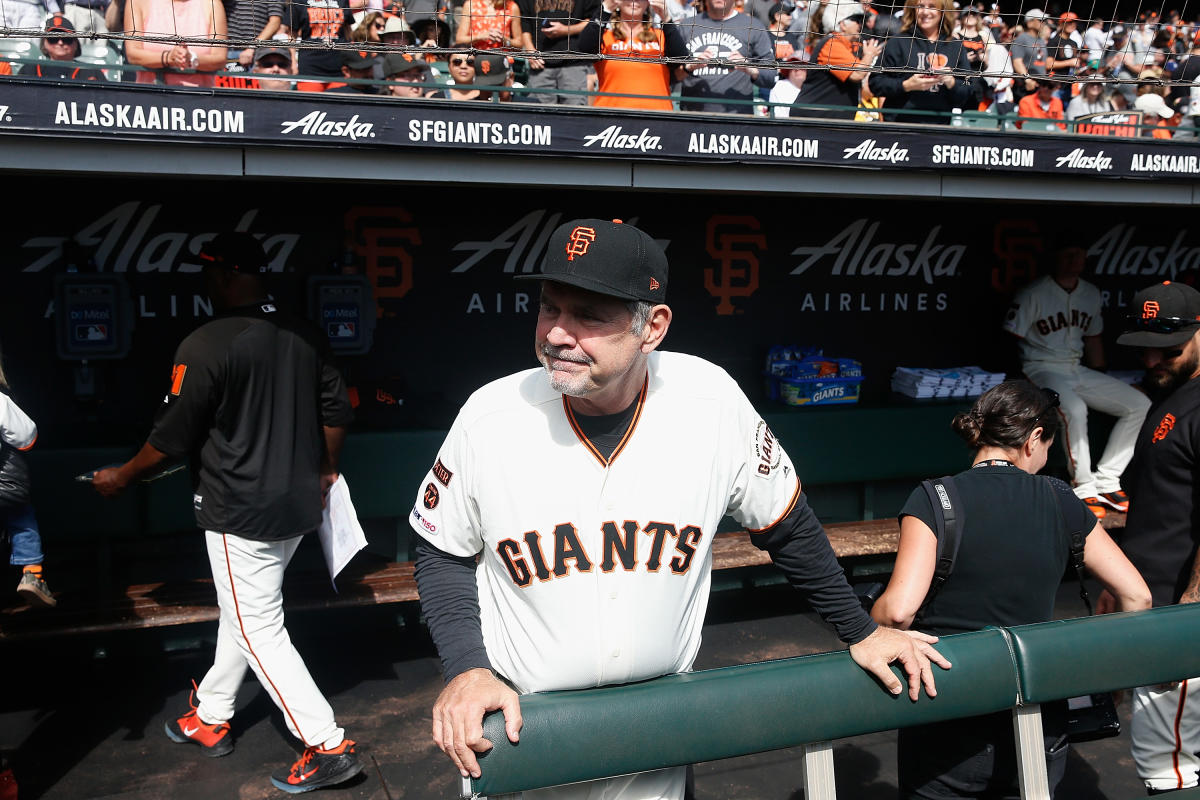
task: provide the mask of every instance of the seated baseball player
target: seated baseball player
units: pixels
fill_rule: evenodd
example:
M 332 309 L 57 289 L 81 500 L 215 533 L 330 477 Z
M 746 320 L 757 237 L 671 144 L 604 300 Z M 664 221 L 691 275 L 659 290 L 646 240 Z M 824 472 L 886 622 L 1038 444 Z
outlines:
M 1102 300 L 1098 288 L 1082 279 L 1087 254 L 1078 246 L 1059 249 L 1052 274 L 1038 278 L 1017 292 L 1002 328 L 1018 338 L 1023 373 L 1037 386 L 1054 390 L 1060 397 L 1060 412 L 1065 422 L 1065 445 L 1075 494 L 1087 504 L 1098 518 L 1104 518 L 1107 509 L 1128 511 L 1128 500 L 1119 481 L 1133 454 L 1136 437 L 1151 403 L 1144 393 L 1103 372 L 1105 359 L 1102 343 Z M 1118 417 L 1098 464 L 1093 468 L 1087 425 L 1089 407 Z
M 664 253 L 645 232 L 617 221 L 586 219 L 564 223 L 551 234 L 541 275 L 541 296 L 533 350 L 541 366 L 504 377 L 478 389 L 463 406 L 418 493 L 410 522 L 420 536 L 415 571 L 425 616 L 442 660 L 446 685 L 431 713 L 433 738 L 465 777 L 481 775 L 476 755 L 493 747 L 482 735 L 482 718 L 487 711 L 503 710 L 507 738 L 516 743 L 522 725 L 519 694 L 638 681 L 691 669 L 699 647 L 710 582 L 713 538 L 725 514 L 738 519 L 850 648 L 851 656 L 895 695 L 904 685 L 886 666 L 897 661 L 907 674 L 909 698 L 936 692 L 930 661 L 949 669 L 927 635 L 878 627 L 858 603 L 806 498 L 787 454 L 734 381 L 718 367 L 697 357 L 659 350 L 673 317 L 666 300 L 669 267 Z M 603 798 L 683 799 L 685 767 L 608 779 Z M 526 800 L 601 797 L 592 783 L 523 793 Z

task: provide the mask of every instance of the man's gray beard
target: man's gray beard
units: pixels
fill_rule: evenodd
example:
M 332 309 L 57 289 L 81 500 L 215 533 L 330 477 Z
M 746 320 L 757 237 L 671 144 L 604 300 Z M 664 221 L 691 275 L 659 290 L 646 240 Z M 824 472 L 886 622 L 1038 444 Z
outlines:
M 589 376 L 585 373 L 573 379 L 565 380 L 556 377 L 550 365 L 551 359 L 564 360 L 570 360 L 574 363 L 585 363 L 561 358 L 557 349 L 545 345 L 540 349 L 541 362 L 546 372 L 550 385 L 553 390 L 568 396 L 578 397 L 585 395 Z

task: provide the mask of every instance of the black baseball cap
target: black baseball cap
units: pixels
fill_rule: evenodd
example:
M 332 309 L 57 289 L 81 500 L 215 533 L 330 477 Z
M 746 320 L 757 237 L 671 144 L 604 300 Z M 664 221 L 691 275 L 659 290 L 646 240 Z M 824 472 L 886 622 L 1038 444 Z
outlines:
M 1140 347 L 1166 348 L 1183 344 L 1193 337 L 1200 325 L 1200 291 L 1186 284 L 1167 281 L 1144 288 L 1134 296 L 1131 313 L 1126 323 L 1126 331 L 1117 338 L 1117 344 Z
M 665 302 L 668 280 L 668 262 L 662 250 L 648 234 L 619 220 L 579 219 L 560 224 L 550 236 L 541 274 L 517 276 L 517 279 L 533 279 L 550 280 L 621 299 L 660 303 Z
M 265 272 L 267 260 L 265 252 L 260 243 L 252 234 L 241 232 L 226 232 L 219 234 L 202 246 L 199 257 L 204 266 L 216 266 L 238 272 L 249 273 Z

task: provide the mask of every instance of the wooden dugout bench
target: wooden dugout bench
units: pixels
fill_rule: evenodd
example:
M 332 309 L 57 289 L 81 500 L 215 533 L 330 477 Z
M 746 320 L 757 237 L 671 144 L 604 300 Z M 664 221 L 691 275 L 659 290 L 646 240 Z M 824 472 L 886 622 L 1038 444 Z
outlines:
M 115 501 L 104 500 L 72 477 L 101 465 L 125 460 L 131 451 L 116 448 L 34 449 L 28 458 L 34 477 L 34 499 L 47 555 L 47 580 L 60 601 L 55 609 L 28 609 L 0 591 L 0 642 L 70 634 L 92 634 L 211 621 L 218 616 L 202 538 L 194 525 L 188 476 L 182 472 L 136 488 Z M 813 506 L 824 521 L 834 550 L 853 578 L 886 572 L 895 553 L 898 531 L 894 515 L 920 478 L 951 473 L 964 467 L 968 453 L 948 429 L 949 419 L 967 404 L 916 405 L 884 408 L 849 406 L 800 410 L 770 407 L 763 414 L 794 461 Z M 350 434 L 340 464 L 371 545 L 341 575 L 334 593 L 316 547 L 302 546 L 284 584 L 288 610 L 329 609 L 363 605 L 410 604 L 418 599 L 411 561 L 411 533 L 407 521 L 416 492 L 443 439 L 445 431 L 409 430 Z M 719 530 L 713 545 L 714 591 L 783 580 L 765 553 L 752 546 L 743 530 Z M 1122 524 L 1124 515 L 1110 515 L 1108 522 Z

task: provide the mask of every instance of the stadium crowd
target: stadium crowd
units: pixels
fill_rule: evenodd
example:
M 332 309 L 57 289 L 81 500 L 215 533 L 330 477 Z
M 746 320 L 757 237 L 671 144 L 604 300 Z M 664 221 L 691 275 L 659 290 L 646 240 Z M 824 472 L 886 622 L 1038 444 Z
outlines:
M 1174 12 L 1145 12 L 1132 19 L 1081 18 L 1072 11 L 1049 13 L 1039 8 L 964 5 L 952 0 L 906 0 L 898 6 L 841 0 L 461 0 L 144 0 L 9 0 L 0 10 L 0 74 L 83 80 L 358 94 L 740 113 L 790 117 L 954 123 L 980 112 L 1012 119 L 1008 127 L 1066 131 L 1073 121 L 1100 113 L 1141 112 L 1142 136 L 1194 140 L 1200 104 L 1200 24 Z M 15 57 L 12 42 L 24 39 L 35 46 L 25 57 Z

